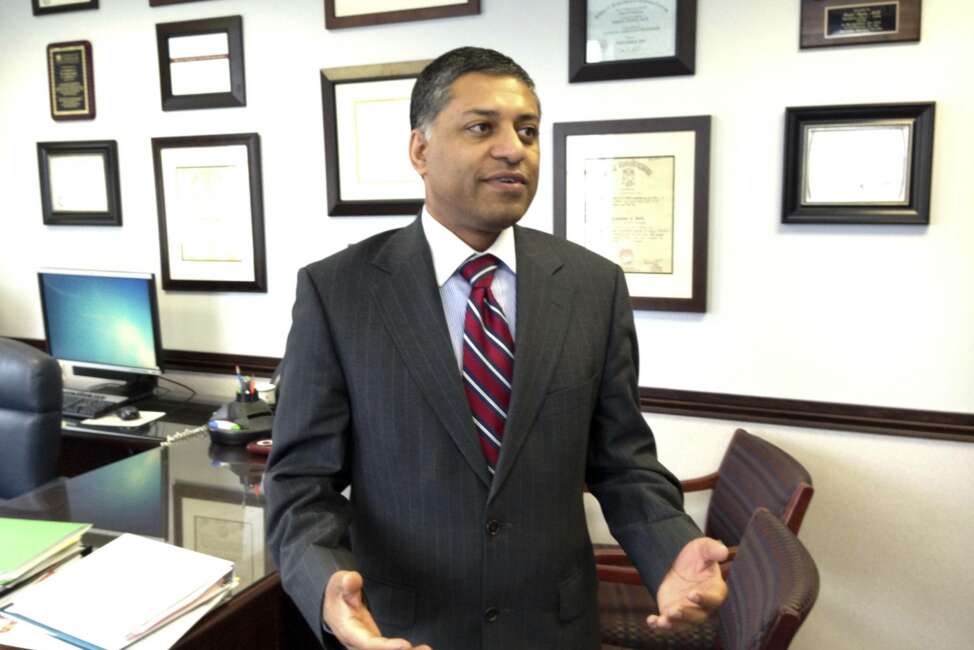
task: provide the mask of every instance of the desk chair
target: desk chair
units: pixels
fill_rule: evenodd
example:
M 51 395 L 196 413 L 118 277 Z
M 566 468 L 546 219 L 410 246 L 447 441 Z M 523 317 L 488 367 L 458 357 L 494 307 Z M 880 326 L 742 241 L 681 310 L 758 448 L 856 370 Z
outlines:
M 732 437 L 718 471 L 709 475 L 681 482 L 685 492 L 712 489 L 704 533 L 728 545 L 733 559 L 751 516 L 759 508 L 765 508 L 780 519 L 793 533 L 797 534 L 814 491 L 809 473 L 797 460 L 776 446 L 739 428 Z M 599 600 L 603 642 L 631 648 L 679 648 L 712 647 L 717 629 L 711 625 L 700 626 L 687 636 L 664 632 L 649 633 L 644 621 L 646 615 L 657 611 L 655 600 L 622 550 L 615 546 L 598 546 L 595 552 L 599 583 Z M 730 565 L 724 564 L 725 576 Z
M 58 460 L 61 438 L 62 377 L 59 363 L 47 354 L 21 342 L 0 337 L 0 500 L 13 498 L 57 477 Z
M 705 645 L 698 645 L 692 633 L 671 640 L 667 648 L 705 647 L 726 650 L 785 650 L 815 604 L 819 589 L 819 575 L 814 560 L 792 531 L 777 517 L 761 507 L 754 513 L 741 540 L 739 551 L 728 575 L 728 597 L 717 612 L 714 635 Z M 602 644 L 602 650 L 619 650 L 642 647 L 638 645 Z M 689 639 L 694 645 L 684 644 Z

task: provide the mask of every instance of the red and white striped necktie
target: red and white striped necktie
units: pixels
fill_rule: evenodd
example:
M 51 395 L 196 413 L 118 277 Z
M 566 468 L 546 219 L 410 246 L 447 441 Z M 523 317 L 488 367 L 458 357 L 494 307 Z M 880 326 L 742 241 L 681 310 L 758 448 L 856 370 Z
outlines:
M 481 445 L 490 473 L 494 473 L 498 459 L 511 397 L 511 383 L 513 375 L 514 343 L 507 320 L 490 287 L 499 262 L 497 258 L 489 254 L 474 257 L 466 261 L 459 272 L 471 285 L 464 322 L 462 372 L 465 390 Z

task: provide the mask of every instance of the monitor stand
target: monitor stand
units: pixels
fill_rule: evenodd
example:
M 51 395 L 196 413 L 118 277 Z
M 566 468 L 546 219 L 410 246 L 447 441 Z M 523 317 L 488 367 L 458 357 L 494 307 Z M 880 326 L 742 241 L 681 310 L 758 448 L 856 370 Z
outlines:
M 144 374 L 93 368 L 73 367 L 74 375 L 107 379 L 123 383 L 114 383 L 99 386 L 95 392 L 111 395 L 118 395 L 125 398 L 126 404 L 153 396 L 158 384 L 157 376 Z

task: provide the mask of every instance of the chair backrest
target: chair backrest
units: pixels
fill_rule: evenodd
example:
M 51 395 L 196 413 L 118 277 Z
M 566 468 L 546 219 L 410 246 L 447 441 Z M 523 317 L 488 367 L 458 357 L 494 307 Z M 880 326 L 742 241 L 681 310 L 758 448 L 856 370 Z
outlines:
M 814 605 L 819 591 L 819 575 L 814 560 L 796 536 L 774 515 L 762 508 L 755 512 L 745 532 L 727 581 L 728 597 L 718 611 L 718 632 L 722 650 L 780 650 L 786 648 Z
M 43 352 L 21 342 L 0 338 L 0 499 L 8 499 L 28 491 L 56 477 L 61 438 L 62 381 L 60 366 L 55 359 Z
M 782 520 L 788 528 L 797 533 L 813 493 L 811 476 L 799 462 L 778 447 L 742 429 L 737 429 L 728 447 L 718 471 L 718 476 L 709 505 L 705 530 L 707 535 L 720 540 L 729 546 L 737 546 L 753 513 L 758 508 L 765 508 Z

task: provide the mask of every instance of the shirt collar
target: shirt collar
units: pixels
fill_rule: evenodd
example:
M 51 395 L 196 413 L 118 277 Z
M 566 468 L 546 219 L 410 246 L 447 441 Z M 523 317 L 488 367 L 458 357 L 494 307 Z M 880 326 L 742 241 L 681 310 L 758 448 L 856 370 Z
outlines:
M 477 252 L 434 218 L 424 205 L 422 212 L 422 226 L 431 252 L 437 285 L 442 287 L 447 281 L 468 258 Z M 511 226 L 501 231 L 494 243 L 485 252 L 495 256 L 516 275 L 516 257 L 514 232 Z

